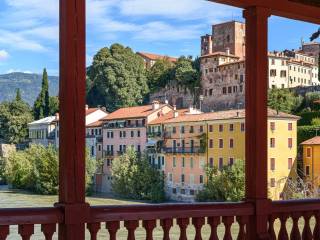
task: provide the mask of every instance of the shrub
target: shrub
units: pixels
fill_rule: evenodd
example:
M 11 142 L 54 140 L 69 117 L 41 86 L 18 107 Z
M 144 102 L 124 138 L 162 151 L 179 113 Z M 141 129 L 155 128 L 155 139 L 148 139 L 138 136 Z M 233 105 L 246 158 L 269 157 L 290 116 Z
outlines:
M 133 149 L 129 148 L 127 152 L 118 158 L 113 161 L 112 171 L 113 175 L 113 180 L 112 185 L 113 191 L 117 194 L 122 197 L 133 199 L 142 200 L 149 200 L 153 202 L 162 202 L 165 200 L 164 183 L 164 179 L 163 174 L 158 171 L 151 166 L 147 160 L 146 156 L 139 157 Z
M 244 160 L 236 160 L 232 166 L 224 166 L 220 171 L 216 167 L 212 168 L 208 167 L 207 166 L 206 173 L 208 180 L 204 186 L 203 190 L 199 191 L 196 197 L 197 201 L 239 201 L 244 198 L 245 190 L 245 177 Z

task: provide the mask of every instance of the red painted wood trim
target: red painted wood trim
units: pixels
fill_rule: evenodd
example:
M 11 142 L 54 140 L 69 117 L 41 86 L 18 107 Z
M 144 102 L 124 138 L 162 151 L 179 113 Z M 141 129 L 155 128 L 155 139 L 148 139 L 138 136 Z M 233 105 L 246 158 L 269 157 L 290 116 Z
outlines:
M 64 218 L 63 213 L 60 209 L 52 208 L 19 208 L 11 209 L 7 208 L 9 209 L 0 209 L 0 225 L 8 225 L 31 224 L 43 224 L 58 223 L 62 223 Z
M 60 0 L 60 83 L 59 88 L 60 110 L 59 163 L 59 204 L 56 206 L 65 210 L 68 222 L 59 225 L 59 240 L 84 240 L 85 236 L 85 221 L 83 212 L 87 210 L 85 203 L 85 92 L 86 66 L 85 61 L 86 57 L 85 48 L 85 0 Z
M 246 20 L 246 46 L 251 46 L 246 48 L 246 85 L 245 100 L 246 116 L 245 120 L 246 130 L 245 138 L 246 180 L 246 200 L 254 202 L 256 211 L 254 216 L 250 218 L 248 226 L 248 239 L 252 240 L 261 239 L 268 235 L 267 227 L 268 217 L 268 205 L 267 194 L 268 190 L 267 179 L 267 148 L 268 144 L 267 131 L 267 102 L 268 80 L 268 51 L 267 47 L 268 37 L 268 18 L 270 15 L 269 9 L 254 7 L 249 7 L 244 12 L 244 16 Z
M 320 18 L 319 13 L 320 9 L 319 7 L 307 5 L 292 1 L 284 0 L 208 0 L 210 1 L 229 5 L 242 8 L 246 8 L 254 6 L 270 9 L 272 15 L 275 15 L 288 18 L 309 22 L 320 24 Z

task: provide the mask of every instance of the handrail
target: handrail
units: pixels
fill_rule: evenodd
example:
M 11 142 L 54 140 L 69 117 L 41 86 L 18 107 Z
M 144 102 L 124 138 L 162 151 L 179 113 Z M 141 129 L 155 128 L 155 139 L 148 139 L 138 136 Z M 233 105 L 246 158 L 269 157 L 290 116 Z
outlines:
M 91 207 L 90 222 L 102 222 L 108 220 L 108 221 L 139 220 L 163 219 L 172 218 L 192 218 L 197 217 L 230 216 L 248 216 L 253 215 L 254 211 L 253 205 L 250 203 L 241 202 L 237 203 L 213 203 L 181 204 L 177 204 L 141 205 L 119 206 L 97 206 Z
M 272 213 L 282 213 L 293 212 L 312 211 L 320 209 L 320 199 L 300 199 L 298 200 L 293 200 L 277 201 L 273 201 L 272 204 Z
M 64 216 L 63 211 L 57 208 L 52 207 L 50 208 L 6 208 L 0 209 L 0 225 L 12 225 L 33 224 L 41 224 L 62 223 L 64 220 Z

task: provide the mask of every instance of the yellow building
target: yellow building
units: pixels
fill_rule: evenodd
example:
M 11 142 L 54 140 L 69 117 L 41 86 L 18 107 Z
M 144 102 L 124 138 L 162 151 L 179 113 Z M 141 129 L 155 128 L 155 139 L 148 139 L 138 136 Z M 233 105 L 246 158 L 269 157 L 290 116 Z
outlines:
M 231 110 L 211 113 L 192 114 L 187 112 L 174 114 L 171 118 L 167 118 L 162 121 L 163 127 L 165 130 L 165 137 L 163 143 L 163 149 L 165 157 L 165 163 L 164 170 L 166 174 L 167 188 L 167 194 L 171 199 L 188 201 L 193 200 L 198 190 L 203 187 L 205 175 L 205 165 L 212 166 L 221 167 L 225 165 L 232 164 L 238 159 L 245 159 L 245 110 Z M 295 172 L 296 165 L 295 163 L 297 152 L 297 123 L 298 117 L 268 109 L 268 136 L 269 140 L 268 145 L 268 169 L 269 189 L 270 197 L 275 200 L 280 198 L 288 178 Z
M 312 138 L 301 143 L 301 144 L 303 148 L 303 168 L 305 178 L 313 183 L 315 187 L 319 187 L 320 185 L 320 136 L 315 136 L 317 137 Z

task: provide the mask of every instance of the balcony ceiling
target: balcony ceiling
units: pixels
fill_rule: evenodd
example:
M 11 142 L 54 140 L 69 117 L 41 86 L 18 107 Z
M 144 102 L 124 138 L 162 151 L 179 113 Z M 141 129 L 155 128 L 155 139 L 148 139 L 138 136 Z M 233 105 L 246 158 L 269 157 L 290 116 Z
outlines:
M 320 0 L 208 0 L 210 1 L 228 5 L 241 8 L 244 8 L 252 6 L 257 6 L 271 9 L 272 16 L 273 15 L 289 18 L 309 22 L 317 24 L 320 24 Z

